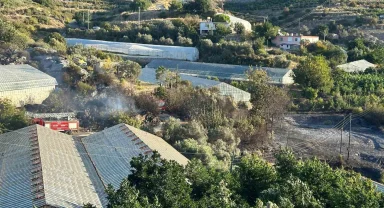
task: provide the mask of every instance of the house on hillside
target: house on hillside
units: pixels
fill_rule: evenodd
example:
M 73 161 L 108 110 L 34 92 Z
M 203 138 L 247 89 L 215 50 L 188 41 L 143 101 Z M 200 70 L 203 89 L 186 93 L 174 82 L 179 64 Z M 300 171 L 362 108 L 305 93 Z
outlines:
M 0 65 L 0 99 L 9 99 L 16 107 L 21 107 L 27 104 L 41 104 L 50 94 L 54 90 L 57 83 L 56 79 L 41 71 L 31 66 L 24 64 L 26 65 Z
M 303 41 L 304 42 L 314 43 L 319 41 L 319 37 L 317 36 L 305 36 L 301 34 L 295 33 L 297 34 L 291 33 L 286 34 L 288 35 L 283 35 L 281 34 L 275 37 L 276 38 L 272 40 L 272 43 L 284 50 L 287 50 L 298 49 Z
M 358 72 L 363 72 L 367 69 L 372 67 L 376 67 L 376 65 L 369 62 L 363 59 L 361 60 L 355 61 L 340 65 L 339 64 L 336 68 L 342 69 L 344 71 L 349 73 Z
M 181 154 L 161 138 L 128 125 L 120 124 L 81 139 L 64 134 L 39 125 L 35 125 L 0 135 L 0 168 L 1 172 L 0 195 L 0 207 L 61 207 L 76 208 L 81 207 L 85 204 L 90 203 L 97 207 L 107 207 L 108 202 L 105 190 L 108 185 L 112 184 L 114 188 L 118 188 L 123 179 L 131 173 L 131 159 L 140 155 L 151 155 L 155 150 L 159 153 L 161 158 L 175 161 L 181 165 L 187 165 L 188 159 Z
M 205 35 L 216 30 L 216 25 L 221 24 L 226 26 L 227 27 L 235 27 L 233 26 L 237 23 L 240 23 L 245 26 L 244 27 L 245 31 L 251 32 L 252 30 L 252 26 L 250 22 L 246 20 L 230 15 L 226 14 L 225 15 L 229 17 L 229 23 L 225 22 L 213 22 L 212 19 L 208 18 L 206 21 L 200 22 L 200 33 L 201 35 Z M 216 15 L 223 14 L 221 13 L 217 13 Z
M 222 80 L 237 80 L 244 81 L 248 80 L 246 76 L 246 71 L 250 69 L 250 66 L 237 65 L 221 64 L 211 63 L 193 62 L 170 60 L 154 60 L 147 64 L 145 68 L 157 69 L 158 67 L 162 66 L 171 70 L 172 71 L 176 71 L 181 74 L 204 78 L 212 77 L 216 77 Z M 288 85 L 294 83 L 292 75 L 294 74 L 291 69 L 282 68 L 258 67 L 258 69 L 267 71 L 266 72 L 271 79 L 271 83 L 281 85 Z

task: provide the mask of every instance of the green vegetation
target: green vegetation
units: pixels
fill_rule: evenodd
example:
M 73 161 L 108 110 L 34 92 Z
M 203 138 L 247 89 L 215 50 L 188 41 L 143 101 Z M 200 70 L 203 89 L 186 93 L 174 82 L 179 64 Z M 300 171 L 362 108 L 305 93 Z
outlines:
M 383 195 L 375 190 L 375 186 L 368 180 L 355 173 L 340 169 L 333 170 L 326 164 L 316 159 L 302 161 L 296 159 L 290 151 L 283 151 L 276 155 L 276 165 L 272 166 L 256 155 L 248 155 L 242 158 L 239 163 L 235 165 L 232 171 L 216 169 L 204 166 L 199 161 L 193 160 L 185 168 L 174 161 L 162 160 L 156 152 L 151 156 L 141 156 L 131 161 L 132 173 L 121 184 L 116 190 L 109 186 L 108 191 L 109 207 L 246 207 L 264 207 L 264 205 L 279 207 L 383 207 Z
M 16 130 L 25 127 L 29 124 L 29 121 L 25 114 L 25 112 L 16 108 L 15 107 L 9 100 L 0 99 L 0 133 L 2 133 L 6 132 L 10 130 Z
M 224 14 L 217 14 L 219 15 L 216 15 L 213 17 L 213 21 L 216 22 L 225 22 L 230 23 L 230 19 L 229 16 L 228 16 Z

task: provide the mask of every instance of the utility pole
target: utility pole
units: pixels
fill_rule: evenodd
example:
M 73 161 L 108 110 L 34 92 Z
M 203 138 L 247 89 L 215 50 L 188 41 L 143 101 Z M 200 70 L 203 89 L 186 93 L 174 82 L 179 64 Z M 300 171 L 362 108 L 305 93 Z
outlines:
M 140 12 L 141 8 L 139 6 L 138 10 L 139 9 L 138 17 L 139 27 L 139 29 L 141 25 L 140 24 Z
M 89 27 L 90 21 L 89 16 L 90 18 L 89 10 L 88 8 L 88 22 L 87 20 L 88 27 L 88 31 L 90 28 Z
M 345 116 L 343 116 L 342 124 L 341 129 L 341 133 L 340 148 L 340 156 L 342 153 L 342 147 L 343 133 L 344 124 L 345 120 Z
M 349 116 L 349 138 L 348 147 L 347 151 L 348 149 L 347 162 L 349 160 L 350 152 L 350 146 L 351 132 L 351 127 L 352 113 L 350 113 Z

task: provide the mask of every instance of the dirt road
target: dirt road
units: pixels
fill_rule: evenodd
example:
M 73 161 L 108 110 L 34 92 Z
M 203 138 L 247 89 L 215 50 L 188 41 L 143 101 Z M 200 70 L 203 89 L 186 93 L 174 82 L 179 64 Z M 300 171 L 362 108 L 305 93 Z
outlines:
M 301 157 L 311 157 L 315 155 L 322 159 L 331 160 L 338 160 L 340 150 L 341 134 L 341 130 L 333 127 L 343 120 L 343 115 L 321 115 L 293 114 L 291 115 L 287 115 L 281 123 L 275 130 L 275 142 L 280 146 L 286 146 L 290 147 Z M 384 132 L 377 128 L 369 124 L 361 118 L 358 117 L 353 119 L 351 125 L 350 158 L 361 162 L 365 161 L 374 164 L 381 164 L 381 159 L 384 155 Z M 345 159 L 347 158 L 349 135 L 349 121 L 347 121 L 344 128 L 342 142 L 341 153 Z

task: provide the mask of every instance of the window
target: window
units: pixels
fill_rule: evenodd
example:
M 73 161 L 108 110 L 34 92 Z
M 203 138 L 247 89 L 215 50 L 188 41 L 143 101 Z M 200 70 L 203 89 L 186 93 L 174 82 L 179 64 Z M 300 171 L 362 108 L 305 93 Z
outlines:
M 288 37 L 288 41 L 291 42 L 292 41 L 292 37 Z
M 280 41 L 283 41 L 283 39 L 284 38 L 280 37 Z
M 295 38 L 295 42 L 299 41 L 298 40 L 298 38 Z

